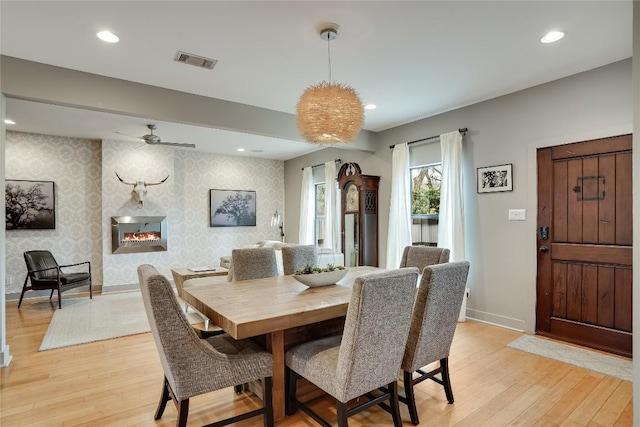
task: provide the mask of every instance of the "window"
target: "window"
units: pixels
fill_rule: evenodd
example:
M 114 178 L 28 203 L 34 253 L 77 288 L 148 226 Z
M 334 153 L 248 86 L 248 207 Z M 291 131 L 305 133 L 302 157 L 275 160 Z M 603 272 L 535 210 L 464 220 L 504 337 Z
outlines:
M 442 163 L 433 164 L 414 167 L 410 168 L 411 176 L 411 192 L 412 200 L 411 204 L 412 216 L 412 240 L 413 244 L 420 245 L 437 246 L 438 222 L 438 217 L 440 205 L 440 187 L 442 176 Z
M 318 247 L 322 247 L 324 242 L 325 230 L 326 205 L 325 201 L 326 195 L 326 186 L 324 182 L 320 183 L 316 183 L 315 186 L 315 240 Z

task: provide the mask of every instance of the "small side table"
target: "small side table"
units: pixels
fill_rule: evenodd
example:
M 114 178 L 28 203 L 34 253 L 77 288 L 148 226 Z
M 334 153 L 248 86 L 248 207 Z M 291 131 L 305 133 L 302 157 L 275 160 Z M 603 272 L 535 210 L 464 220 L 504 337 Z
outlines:
M 207 271 L 195 272 L 187 268 L 179 268 L 171 270 L 173 276 L 174 282 L 178 292 L 178 296 L 183 297 L 183 287 L 184 281 L 194 278 L 208 277 L 217 276 L 226 276 L 228 273 L 228 269 L 221 267 L 215 267 L 215 269 Z
M 228 273 L 228 269 L 221 267 L 215 267 L 215 269 L 204 271 L 193 271 L 188 268 L 179 268 L 171 270 L 174 281 L 177 291 L 179 297 L 182 298 L 184 282 L 189 279 L 216 276 L 226 276 Z M 201 314 L 205 320 L 204 331 L 208 330 L 210 321 L 207 317 Z M 185 314 L 188 310 L 188 306 L 185 302 Z

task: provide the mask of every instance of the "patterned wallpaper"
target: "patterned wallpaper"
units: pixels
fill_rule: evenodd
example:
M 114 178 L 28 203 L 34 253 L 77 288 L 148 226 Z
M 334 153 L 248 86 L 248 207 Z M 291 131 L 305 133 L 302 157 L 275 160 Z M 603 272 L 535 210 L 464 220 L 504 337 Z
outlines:
M 268 225 L 273 211 L 284 211 L 284 163 L 280 161 L 217 155 L 166 146 L 152 146 L 126 142 L 105 140 L 103 144 L 102 172 L 103 176 L 102 201 L 104 207 L 102 216 L 104 279 L 104 287 L 137 283 L 136 267 L 144 262 L 152 264 L 171 279 L 171 268 L 207 265 L 218 266 L 220 256 L 230 255 L 233 248 L 251 244 L 263 239 L 279 239 L 279 230 Z M 129 254 L 111 254 L 110 217 L 123 215 L 167 216 L 167 251 Z M 257 212 L 257 223 L 255 227 L 209 227 L 209 189 L 256 190 Z M 118 181 L 114 170 L 125 180 L 160 181 L 169 174 L 169 179 L 163 184 L 149 187 L 144 207 L 139 210 L 130 195 L 131 186 L 127 186 Z
M 31 249 L 50 249 L 61 264 L 91 259 L 95 285 L 112 286 L 137 284 L 137 266 L 143 263 L 152 264 L 171 279 L 171 268 L 206 265 L 217 266 L 221 256 L 230 255 L 233 248 L 251 244 L 263 239 L 279 240 L 279 230 L 268 225 L 274 211 L 284 212 L 284 162 L 236 156 L 223 156 L 164 146 L 152 146 L 113 140 L 96 141 L 12 132 L 7 132 L 6 163 L 6 178 L 11 179 L 52 180 L 56 182 L 56 230 L 24 230 L 7 232 L 7 293 L 20 292 L 26 272 L 22 252 Z M 111 216 L 140 216 L 167 216 L 168 251 L 162 252 L 111 254 Z M 209 189 L 255 190 L 257 205 L 257 226 L 209 228 Z M 163 184 L 149 187 L 143 209 L 131 197 L 132 187 L 119 182 L 116 172 L 125 180 L 159 181 L 169 175 L 169 179 Z
M 91 261 L 94 285 L 100 285 L 102 281 L 101 219 L 101 143 L 98 141 L 6 131 L 6 179 L 55 181 L 56 226 L 55 230 L 12 230 L 6 232 L 6 293 L 20 293 L 26 273 L 23 251 L 39 249 L 50 250 L 60 264 L 69 264 L 86 261 Z

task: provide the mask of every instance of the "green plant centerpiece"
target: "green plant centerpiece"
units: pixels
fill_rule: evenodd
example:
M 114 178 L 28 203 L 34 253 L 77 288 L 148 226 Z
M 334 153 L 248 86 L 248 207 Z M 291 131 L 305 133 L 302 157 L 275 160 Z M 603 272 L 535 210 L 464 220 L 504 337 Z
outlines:
M 308 264 L 301 269 L 295 271 L 293 277 L 298 281 L 309 287 L 315 287 L 333 285 L 344 277 L 348 270 L 342 265 L 337 266 L 330 264 L 323 268 Z
M 340 265 L 336 266 L 332 264 L 328 264 L 326 267 L 322 268 L 310 264 L 306 264 L 302 269 L 299 269 L 294 272 L 294 275 L 302 275 L 315 274 L 335 271 L 337 270 L 342 271 L 340 270 L 345 270 L 345 267 Z

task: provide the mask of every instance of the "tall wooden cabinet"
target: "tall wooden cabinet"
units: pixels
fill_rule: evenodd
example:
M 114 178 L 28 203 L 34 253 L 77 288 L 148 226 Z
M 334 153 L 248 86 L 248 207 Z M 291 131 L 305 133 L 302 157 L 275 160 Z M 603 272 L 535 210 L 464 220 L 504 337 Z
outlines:
M 378 266 L 378 192 L 380 176 L 363 175 L 358 164 L 352 162 L 343 164 L 339 171 L 337 178 L 341 192 L 341 228 L 342 246 L 345 257 L 345 267 L 366 266 Z

